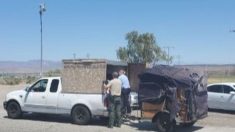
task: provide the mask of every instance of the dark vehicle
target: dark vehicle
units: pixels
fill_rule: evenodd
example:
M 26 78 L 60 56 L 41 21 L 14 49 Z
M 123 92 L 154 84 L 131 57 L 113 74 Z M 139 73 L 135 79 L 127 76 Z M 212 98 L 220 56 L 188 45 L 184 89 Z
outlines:
M 145 118 L 152 119 L 152 121 L 160 132 L 173 131 L 176 124 L 180 124 L 184 126 L 192 126 L 198 119 L 202 119 L 206 117 L 208 112 L 207 97 L 207 77 L 202 73 L 192 71 L 188 69 L 183 68 L 160 65 L 150 69 L 146 69 L 143 73 L 139 75 L 140 81 L 138 94 L 139 99 L 139 103 L 141 110 L 141 118 Z

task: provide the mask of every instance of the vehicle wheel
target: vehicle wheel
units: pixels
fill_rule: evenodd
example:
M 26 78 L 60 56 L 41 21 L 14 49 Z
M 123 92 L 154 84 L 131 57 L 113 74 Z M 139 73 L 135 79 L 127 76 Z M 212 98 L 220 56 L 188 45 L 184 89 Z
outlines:
M 78 105 L 79 106 L 75 106 L 72 111 L 72 118 L 74 123 L 77 124 L 81 125 L 85 125 L 89 123 L 91 119 L 91 115 L 88 109 L 84 106 Z
M 155 121 L 156 126 L 159 132 L 172 132 L 174 130 L 175 126 L 175 121 L 170 121 L 170 115 L 167 113 L 162 113 L 158 115 Z
M 193 122 L 181 124 L 184 126 L 182 127 L 192 127 L 195 123 L 197 121 L 193 121 Z
M 17 103 L 13 101 L 12 101 L 8 103 L 7 108 L 7 113 L 9 118 L 16 119 L 21 117 L 22 113 L 21 109 L 18 103 Z

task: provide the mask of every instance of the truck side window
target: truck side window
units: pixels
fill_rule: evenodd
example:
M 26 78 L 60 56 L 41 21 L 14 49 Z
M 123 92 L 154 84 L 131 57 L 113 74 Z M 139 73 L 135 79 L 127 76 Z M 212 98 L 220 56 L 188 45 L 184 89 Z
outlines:
M 36 83 L 32 86 L 30 91 L 37 92 L 45 92 L 47 85 L 48 80 L 46 79 L 42 80 L 41 80 Z
M 53 79 L 51 84 L 50 91 L 51 92 L 57 92 L 59 81 L 58 79 Z

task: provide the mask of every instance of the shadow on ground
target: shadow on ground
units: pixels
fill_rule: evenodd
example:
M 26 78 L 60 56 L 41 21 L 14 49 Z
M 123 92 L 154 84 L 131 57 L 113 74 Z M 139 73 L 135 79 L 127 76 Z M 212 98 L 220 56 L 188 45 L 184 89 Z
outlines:
M 70 116 L 64 115 L 55 115 L 41 114 L 37 114 L 34 113 L 30 114 L 24 114 L 20 120 L 24 120 L 39 121 L 48 122 L 63 123 L 72 124 L 72 120 Z M 140 131 L 156 131 L 156 127 L 150 122 L 152 121 L 147 121 L 143 120 L 139 121 L 137 120 L 133 121 L 129 120 L 127 120 L 122 124 L 124 124 L 133 128 Z M 108 118 L 94 118 L 89 124 L 89 126 L 101 126 L 106 127 L 108 122 Z M 176 126 L 175 132 L 192 132 L 203 128 L 204 127 L 195 126 L 186 128 L 181 126 Z M 8 118 L 6 115 L 4 118 Z
M 137 130 L 144 131 L 155 131 L 157 130 L 153 123 L 150 122 L 152 121 L 139 121 L 141 122 L 131 123 L 128 125 L 137 129 Z M 174 131 L 175 132 L 193 132 L 201 129 L 204 127 L 196 126 L 189 127 L 185 127 L 178 125 L 177 125 Z
M 23 116 L 19 119 L 17 120 L 26 120 L 37 121 L 50 122 L 65 123 L 71 123 L 71 118 L 69 116 L 57 115 L 40 114 L 39 114 L 34 113 L 32 114 L 23 114 Z M 4 118 L 8 118 L 6 115 Z
M 17 120 L 24 120 L 39 121 L 48 122 L 63 123 L 72 124 L 72 118 L 70 116 L 66 115 L 56 115 L 46 114 L 30 113 L 27 113 L 23 114 L 23 116 L 19 119 Z M 107 122 L 108 122 L 107 118 L 94 118 L 89 124 L 89 125 L 100 126 L 107 126 Z M 6 116 L 4 116 L 4 118 L 9 118 Z

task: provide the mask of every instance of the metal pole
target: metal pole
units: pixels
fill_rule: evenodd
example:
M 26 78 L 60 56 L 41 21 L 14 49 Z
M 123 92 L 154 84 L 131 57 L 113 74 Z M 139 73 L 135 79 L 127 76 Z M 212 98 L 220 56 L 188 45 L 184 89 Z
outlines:
M 169 57 L 169 51 L 170 47 L 166 48 L 168 49 L 167 56 L 167 60 L 168 58 L 167 63 L 169 66 L 169 60 L 170 62 Z
M 40 4 L 40 12 L 39 10 L 40 18 L 40 25 L 41 27 L 40 31 L 41 35 L 41 55 L 40 70 L 40 77 L 44 76 L 43 75 L 43 27 L 42 18 L 43 12 L 45 12 L 46 11 L 45 6 L 45 4 Z
M 42 29 L 42 13 L 41 8 L 39 14 L 40 12 L 40 22 L 41 30 L 40 28 L 41 38 L 41 56 L 40 69 L 40 77 L 44 76 L 43 75 L 43 42 Z
M 76 53 L 73 53 L 73 57 L 75 61 L 76 58 Z

